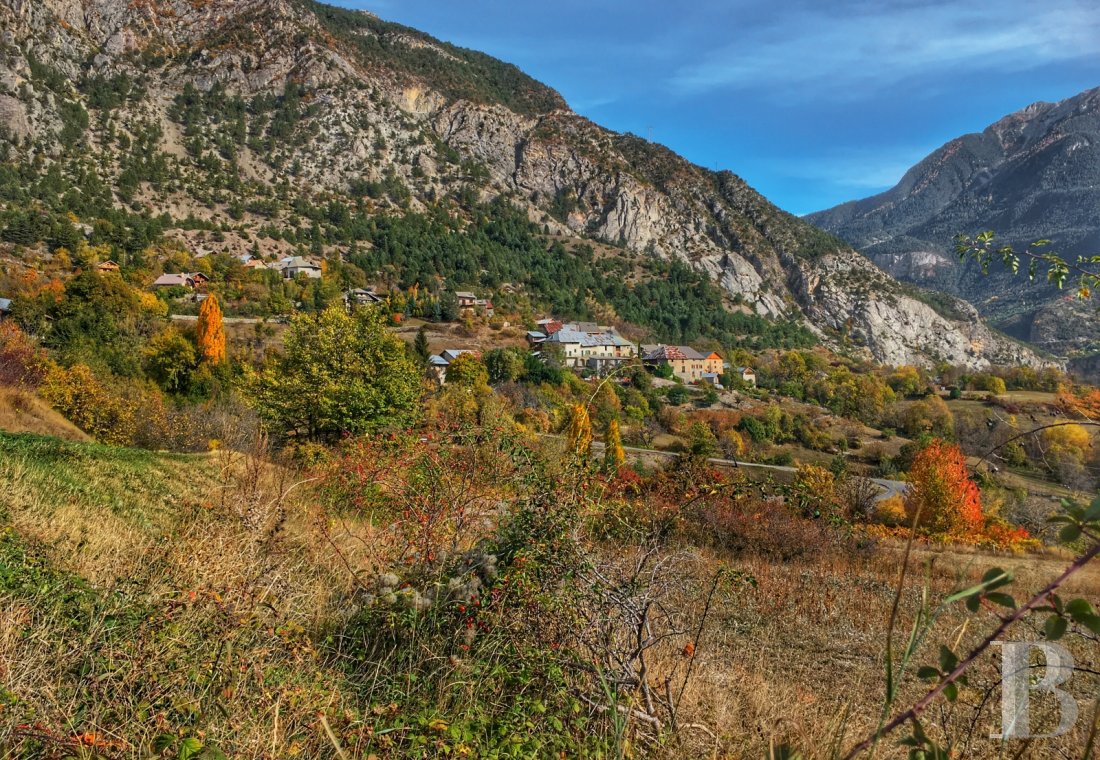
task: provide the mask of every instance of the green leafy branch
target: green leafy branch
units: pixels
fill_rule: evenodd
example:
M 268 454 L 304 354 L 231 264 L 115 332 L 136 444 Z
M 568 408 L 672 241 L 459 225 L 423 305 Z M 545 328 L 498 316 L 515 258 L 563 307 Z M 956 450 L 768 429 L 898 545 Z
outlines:
M 1052 242 L 1045 239 L 1032 242 L 1025 248 L 1018 250 L 1012 245 L 996 246 L 995 232 L 985 231 L 973 236 L 960 234 L 955 237 L 955 247 L 961 261 L 973 258 L 980 266 L 983 274 L 988 275 L 990 262 L 998 260 L 1014 274 L 1018 274 L 1023 265 L 1030 280 L 1034 281 L 1040 269 L 1045 268 L 1047 281 L 1061 289 L 1072 275 L 1076 280 L 1077 297 L 1083 300 L 1090 298 L 1093 291 L 1100 287 L 1100 255 L 1078 256 L 1074 262 L 1046 249 Z

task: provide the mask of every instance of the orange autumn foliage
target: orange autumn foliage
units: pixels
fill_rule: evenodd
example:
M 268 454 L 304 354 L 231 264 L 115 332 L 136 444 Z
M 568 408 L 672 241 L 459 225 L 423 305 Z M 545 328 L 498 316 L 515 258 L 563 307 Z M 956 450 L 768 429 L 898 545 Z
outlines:
M 1095 421 L 1100 421 L 1100 389 L 1088 389 L 1076 394 L 1065 392 L 1059 394 L 1056 404 L 1063 413 L 1075 416 L 1082 416 Z
M 946 536 L 963 540 L 977 540 L 981 536 L 984 526 L 980 491 L 969 475 L 964 455 L 958 446 L 937 439 L 917 454 L 909 471 L 910 487 L 906 502 L 907 519 L 911 522 L 916 518 L 918 530 L 926 534 Z
M 221 309 L 214 294 L 210 294 L 201 304 L 196 327 L 197 344 L 203 360 L 212 364 L 220 364 L 226 360 L 226 340 Z

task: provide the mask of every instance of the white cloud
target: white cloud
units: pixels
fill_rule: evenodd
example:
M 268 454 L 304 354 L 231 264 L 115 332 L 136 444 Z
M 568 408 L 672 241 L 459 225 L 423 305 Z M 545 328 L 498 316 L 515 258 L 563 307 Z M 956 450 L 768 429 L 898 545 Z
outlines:
M 1048 0 L 1040 3 L 1006 0 L 996 3 L 955 2 L 932 5 L 890 3 L 833 5 L 829 13 L 814 7 L 733 32 L 733 41 L 704 55 L 700 61 L 680 67 L 669 80 L 671 85 L 682 92 L 699 93 L 718 88 L 773 89 L 776 96 L 818 94 L 830 98 L 885 89 L 918 75 L 946 76 L 955 71 L 989 70 L 1023 71 L 1054 62 L 1079 59 L 1100 53 L 1100 5 L 1082 0 Z

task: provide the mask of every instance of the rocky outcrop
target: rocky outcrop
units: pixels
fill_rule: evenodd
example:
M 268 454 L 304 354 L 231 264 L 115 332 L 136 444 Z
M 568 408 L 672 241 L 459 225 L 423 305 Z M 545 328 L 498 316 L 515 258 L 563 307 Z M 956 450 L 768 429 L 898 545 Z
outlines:
M 246 181 L 288 185 L 303 193 L 344 193 L 364 181 L 400 183 L 409 189 L 414 209 L 450 193 L 456 182 L 476 189 L 481 198 L 506 195 L 554 233 L 602 240 L 626 254 L 680 259 L 709 274 L 738 306 L 772 318 L 802 319 L 825 339 L 889 364 L 951 362 L 974 368 L 1008 360 L 1038 364 L 1038 357 L 984 328 L 972 310 L 950 319 L 906 294 L 882 271 L 837 240 L 773 206 L 733 173 L 708 171 L 636 136 L 615 134 L 571 112 L 559 95 L 509 66 L 367 15 L 323 6 L 308 0 L 52 0 L 42 3 L 0 0 L 0 17 L 23 51 L 78 79 L 87 61 L 104 77 L 125 71 L 147 83 L 145 101 L 124 105 L 114 122 L 160 121 L 166 153 L 186 162 L 182 131 L 168 113 L 174 99 L 186 86 L 244 96 L 280 95 L 290 82 L 303 91 L 299 139 L 281 141 L 263 155 L 248 143 L 238 146 L 234 167 Z M 36 98 L 27 118 L 27 130 L 36 131 L 57 109 Z M 2 72 L 18 84 L 33 85 L 15 64 Z M 221 213 L 196 201 L 192 214 Z M 18 116 L 16 106 L 0 99 L 0 106 Z

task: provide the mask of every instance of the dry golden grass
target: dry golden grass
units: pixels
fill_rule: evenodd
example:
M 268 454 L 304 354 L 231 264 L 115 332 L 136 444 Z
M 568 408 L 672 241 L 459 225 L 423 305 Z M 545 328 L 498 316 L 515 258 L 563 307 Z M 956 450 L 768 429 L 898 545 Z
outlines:
M 864 557 L 833 553 L 783 564 L 751 556 L 738 560 L 735 567 L 754 576 L 756 587 L 743 587 L 733 602 L 722 607 L 708 640 L 701 643 L 698 678 L 691 686 L 687 711 L 719 737 L 717 743 L 707 736 L 690 737 L 691 755 L 717 750 L 718 757 L 760 757 L 772 746 L 788 744 L 801 749 L 807 759 L 831 757 L 835 743 L 846 749 L 875 730 L 886 684 L 883 665 L 887 627 L 898 578 L 902 547 L 894 546 Z M 1013 571 L 1018 579 L 1012 590 L 1020 602 L 1059 574 L 1067 562 L 1046 556 L 997 556 L 944 549 L 915 551 L 912 572 L 903 595 L 895 652 L 903 647 L 925 587 L 932 605 L 951 592 L 974 584 L 987 569 L 997 566 Z M 994 689 L 999 676 L 997 655 L 983 657 L 954 710 L 941 700 L 926 714 L 926 727 L 936 738 L 962 741 L 973 726 L 973 734 L 963 757 L 998 757 L 1002 747 L 986 737 L 1000 729 L 999 691 L 977 712 L 987 689 Z M 913 677 L 917 666 L 935 663 L 941 643 L 963 654 L 997 624 L 988 612 L 972 618 L 957 604 L 942 616 L 919 651 L 893 710 L 899 712 L 924 694 L 930 685 Z M 1036 743 L 1023 757 L 1047 758 L 1082 746 L 1099 684 L 1095 676 L 1080 674 L 1071 689 L 1080 701 L 1082 718 L 1068 737 Z M 1100 568 L 1092 567 L 1064 587 L 1065 597 L 1080 593 L 1099 603 Z M 1097 644 L 1072 635 L 1065 640 L 1081 666 L 1096 670 Z M 878 757 L 904 757 L 907 752 L 895 745 L 904 731 L 882 743 Z M 1042 636 L 1032 621 L 1013 631 L 1011 638 L 1037 640 Z M 1052 727 L 1050 704 L 1039 699 L 1036 715 L 1044 714 Z
M 0 691 L 18 695 L 18 714 L 0 700 L 0 755 L 28 714 L 65 740 L 75 731 L 95 733 L 123 748 L 113 756 L 140 757 L 161 732 L 185 734 L 194 715 L 201 715 L 204 735 L 233 757 L 335 757 L 333 744 L 317 715 L 328 715 L 351 757 L 373 747 L 364 728 L 373 718 L 369 687 L 349 682 L 348 673 L 320 650 L 360 603 L 351 571 L 367 574 L 378 569 L 373 529 L 361 520 L 319 525 L 309 484 L 291 471 L 239 453 L 174 456 L 0 433 L 0 514 L 28 548 L 22 571 L 34 583 L 0 595 Z M 903 546 L 885 543 L 862 552 L 824 539 L 822 545 L 784 562 L 749 551 L 734 555 L 682 546 L 684 583 L 673 585 L 670 599 L 688 622 L 700 617 L 700 591 L 720 565 L 740 573 L 741 581 L 722 586 L 695 652 L 694 675 L 685 689 L 679 733 L 662 745 L 636 741 L 637 752 L 665 757 L 760 757 L 783 742 L 797 746 L 807 759 L 829 757 L 833 740 L 848 748 L 874 728 L 881 708 L 886 627 L 894 600 Z M 926 587 L 931 602 L 972 583 L 990 566 L 1014 570 L 1018 601 L 1040 588 L 1067 564 L 1058 555 L 998 556 L 972 551 L 918 547 L 904 592 L 897 638 L 904 639 Z M 997 678 L 997 660 L 985 656 L 954 709 L 939 702 L 925 716 L 931 734 L 963 741 L 976 708 Z M 963 652 L 993 628 L 989 611 L 969 621 L 958 604 L 941 617 L 915 658 L 914 666 L 934 662 L 941 642 Z M 974 722 L 966 757 L 996 757 L 1001 748 L 984 737 L 999 727 L 997 691 Z M 654 649 L 650 666 L 655 679 L 685 674 L 682 636 Z M 1024 757 L 1074 756 L 1084 741 L 1085 717 L 1070 736 L 1024 749 Z M 1065 587 L 1065 595 L 1085 594 L 1098 603 L 1100 568 L 1092 568 Z M 1082 666 L 1098 672 L 1096 643 L 1072 637 L 1067 640 Z M 1095 678 L 1083 674 L 1072 684 L 1086 717 L 1098 689 Z M 928 688 L 909 673 L 896 704 L 902 709 Z M 1013 635 L 1037 640 L 1037 628 L 1029 622 Z M 612 548 L 609 565 L 629 557 L 628 547 Z M 877 756 L 905 756 L 890 739 Z M 1038 704 L 1036 722 L 1049 719 L 1049 704 Z
M 0 386 L 0 431 L 15 433 L 30 433 L 51 436 L 73 441 L 91 441 L 90 437 L 32 393 L 14 388 L 4 386 Z

